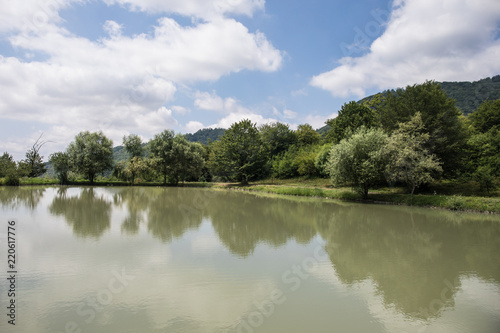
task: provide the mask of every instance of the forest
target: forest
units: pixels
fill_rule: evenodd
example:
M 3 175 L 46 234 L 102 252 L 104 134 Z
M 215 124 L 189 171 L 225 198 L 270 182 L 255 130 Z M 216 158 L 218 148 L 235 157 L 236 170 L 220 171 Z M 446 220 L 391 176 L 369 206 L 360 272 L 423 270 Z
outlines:
M 113 148 L 113 142 L 102 133 L 85 131 L 78 134 L 64 151 L 51 154 L 46 164 L 39 152 L 44 142 L 37 141 L 26 153 L 26 159 L 16 162 L 7 151 L 0 158 L 0 177 L 5 185 L 18 185 L 23 177 L 38 177 L 46 173 L 47 165 L 51 168 L 62 185 L 84 180 L 94 183 L 97 179 L 120 180 L 135 184 L 154 182 L 173 185 L 189 181 L 212 182 L 238 182 L 243 184 L 264 179 L 284 179 L 296 177 L 329 178 L 333 186 L 350 186 L 366 198 L 370 189 L 382 186 L 404 186 L 411 195 L 421 187 L 436 180 L 445 179 L 477 182 L 486 195 L 495 189 L 500 173 L 500 99 L 482 101 L 474 111 L 465 115 L 457 106 L 456 100 L 447 94 L 440 83 L 428 81 L 422 84 L 418 84 L 372 96 L 359 102 L 353 101 L 344 104 L 338 112 L 338 117 L 326 121 L 327 127 L 320 133 L 307 124 L 299 125 L 295 131 L 286 124 L 277 122 L 258 126 L 247 119 L 233 124 L 228 130 L 215 129 L 203 132 L 216 135 L 218 139 L 213 140 L 207 135 L 200 135 L 200 142 L 192 142 L 193 135 L 182 135 L 167 129 L 145 142 L 137 135 L 133 134 L 123 137 L 120 149 Z

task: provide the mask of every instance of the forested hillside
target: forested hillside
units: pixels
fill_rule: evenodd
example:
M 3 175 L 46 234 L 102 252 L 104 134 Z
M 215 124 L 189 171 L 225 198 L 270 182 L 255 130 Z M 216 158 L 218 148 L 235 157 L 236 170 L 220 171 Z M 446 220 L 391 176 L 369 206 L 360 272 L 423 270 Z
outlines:
M 185 134 L 185 136 L 188 141 L 201 143 L 206 144 L 208 143 L 208 140 L 212 141 L 212 142 L 217 140 L 224 134 L 225 130 L 226 129 L 220 128 L 214 128 L 216 129 L 208 128 L 204 128 L 206 129 L 201 129 L 196 132 L 193 134 Z

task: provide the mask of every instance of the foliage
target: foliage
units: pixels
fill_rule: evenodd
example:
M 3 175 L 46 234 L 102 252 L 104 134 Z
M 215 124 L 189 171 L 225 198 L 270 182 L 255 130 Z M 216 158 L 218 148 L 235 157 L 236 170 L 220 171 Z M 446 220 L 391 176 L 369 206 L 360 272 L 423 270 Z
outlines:
M 26 153 L 26 159 L 19 162 L 18 169 L 21 174 L 31 178 L 40 176 L 46 172 L 46 167 L 43 161 L 43 156 L 39 155 L 39 151 L 43 145 L 48 142 L 44 141 L 40 142 L 41 134 L 40 136 L 33 145 Z
M 493 101 L 486 101 L 480 105 L 476 111 L 469 115 L 469 119 L 470 119 L 473 126 L 478 132 L 483 133 L 490 131 L 492 129 L 500 129 L 500 99 Z
M 129 134 L 131 135 L 125 136 L 123 138 L 123 145 L 128 154 L 129 154 L 131 158 L 136 157 L 142 157 L 144 156 L 144 152 L 142 140 L 138 135 L 134 134 Z
M 500 129 L 493 128 L 485 133 L 478 133 L 471 136 L 467 142 L 468 146 L 467 154 L 468 168 L 469 172 L 473 171 L 482 166 L 484 167 L 488 167 L 491 173 L 496 176 L 500 176 Z
M 338 116 L 335 118 L 327 120 L 326 122 L 331 128 L 326 135 L 326 139 L 328 142 L 332 142 L 336 144 L 346 137 L 347 133 L 353 132 L 361 126 L 365 126 L 365 128 L 372 128 L 376 123 L 376 117 L 374 111 L 365 105 L 352 101 L 348 103 L 345 103 L 338 112 Z
M 398 89 L 394 92 L 389 92 L 382 105 L 376 110 L 381 126 L 389 133 L 397 129 L 399 123 L 408 122 L 417 112 L 421 112 L 421 116 L 425 130 L 429 135 L 429 139 L 425 147 L 443 163 L 443 169 L 446 175 L 450 176 L 455 174 L 460 168 L 466 140 L 462 123 L 459 118 L 460 112 L 456 107 L 453 99 L 449 98 L 438 83 L 432 81 L 428 81 L 423 84 L 408 86 L 404 89 Z
M 320 134 L 313 129 L 311 125 L 307 124 L 303 124 L 298 126 L 296 132 L 298 143 L 299 145 L 304 146 L 317 144 L 320 142 L 321 138 Z
M 296 155 L 297 157 L 298 150 L 296 146 L 292 146 L 286 151 L 274 157 L 272 161 L 272 176 L 277 178 L 284 179 L 290 178 L 294 177 L 298 175 L 297 165 L 294 162 Z
M 226 129 L 220 128 L 214 128 L 216 129 L 208 128 L 204 128 L 206 129 L 201 129 L 196 132 L 193 134 L 185 134 L 185 137 L 188 141 L 193 142 L 198 142 L 204 144 L 209 144 L 209 142 L 217 141 L 224 134 L 225 130 Z
M 487 100 L 491 100 L 500 99 L 500 74 L 491 78 L 487 78 L 472 82 L 442 82 L 441 84 L 442 88 L 450 98 L 454 99 L 458 108 L 461 110 L 464 115 L 468 115 L 478 108 L 480 104 Z
M 297 144 L 297 135 L 294 131 L 289 128 L 289 125 L 278 122 L 261 125 L 259 130 L 263 143 L 268 146 L 268 151 L 271 158 L 285 151 L 292 145 Z
M 333 146 L 330 152 L 330 157 L 327 166 L 327 170 L 330 175 L 332 183 L 337 186 L 342 184 L 349 183 L 366 199 L 368 195 L 368 190 L 383 181 L 386 161 L 383 150 L 387 140 L 387 135 L 380 129 L 367 129 L 361 126 L 349 139 L 344 139 L 338 144 Z
M 260 135 L 255 125 L 249 120 L 243 120 L 232 125 L 217 142 L 214 143 L 212 151 L 209 158 L 210 168 L 213 174 L 235 180 L 245 184 L 250 180 L 255 179 L 262 176 L 262 170 L 266 162 L 266 152 Z
M 332 146 L 331 144 L 324 144 L 324 145 L 320 147 L 319 151 L 316 156 L 314 164 L 317 171 L 320 176 L 325 178 L 329 176 L 328 175 L 327 165 L 330 155 L 330 153 Z
M 71 166 L 69 157 L 67 153 L 61 152 L 57 152 L 55 153 L 50 155 L 49 160 L 53 167 L 61 184 L 67 184 L 68 182 L 68 175 L 71 169 Z
M 309 147 L 300 149 L 295 157 L 293 162 L 297 168 L 298 175 L 311 177 L 317 175 L 318 175 L 318 171 L 315 165 L 316 158 L 320 149 L 319 145 L 315 147 L 310 145 Z
M 457 108 L 465 115 L 468 115 L 476 110 L 480 104 L 487 100 L 495 100 L 500 98 L 500 74 L 491 78 L 487 78 L 472 82 L 443 82 L 439 83 L 447 96 L 455 100 Z M 377 109 L 379 102 L 389 93 L 386 91 L 362 99 L 358 102 Z
M 16 163 L 13 158 L 13 156 L 6 152 L 3 152 L 5 153 L 1 156 L 0 157 L 0 177 L 5 177 L 10 174 L 17 171 L 17 168 Z
M 172 162 L 169 168 L 170 170 L 170 176 L 173 184 L 177 185 L 180 180 L 184 182 L 187 179 L 197 179 L 201 175 L 204 164 L 203 153 L 204 155 L 204 150 L 200 143 L 190 142 L 182 135 L 178 135 L 173 139 L 172 152 Z
M 478 182 L 480 186 L 480 190 L 487 193 L 488 195 L 490 194 L 492 190 L 496 189 L 495 179 L 494 178 L 490 167 L 488 166 L 481 166 L 480 165 L 474 174 L 474 179 Z
M 387 178 L 390 182 L 401 182 L 405 183 L 411 193 L 411 199 L 416 188 L 433 180 L 433 175 L 443 172 L 439 162 L 434 155 L 430 154 L 425 147 L 429 138 L 429 134 L 425 132 L 420 112 L 417 112 L 408 123 L 399 123 L 399 129 L 392 134 L 387 143 L 386 149 L 389 156 L 389 163 L 386 168 Z
M 160 173 L 163 177 L 163 183 L 166 184 L 168 176 L 170 172 L 169 166 L 173 161 L 172 150 L 173 144 L 173 140 L 175 135 L 172 130 L 165 130 L 159 134 L 155 135 L 153 139 L 149 143 L 150 154 L 151 162 L 155 170 Z
M 105 136 L 101 131 L 92 133 L 85 131 L 80 133 L 75 137 L 75 141 L 70 143 L 67 149 L 68 157 L 74 171 L 83 175 L 93 184 L 96 175 L 112 168 L 113 164 L 113 158 L 112 141 Z

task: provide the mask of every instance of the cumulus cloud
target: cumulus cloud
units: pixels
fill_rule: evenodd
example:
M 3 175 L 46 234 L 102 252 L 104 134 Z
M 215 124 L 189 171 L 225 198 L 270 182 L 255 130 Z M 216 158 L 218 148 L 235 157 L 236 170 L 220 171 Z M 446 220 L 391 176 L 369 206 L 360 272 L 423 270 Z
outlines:
M 265 0 L 171 0 L 167 1 L 161 0 L 104 0 L 108 4 L 119 4 L 130 8 L 135 11 L 175 13 L 187 16 L 192 16 L 206 19 L 210 19 L 228 14 L 246 15 L 251 17 L 256 10 L 264 10 Z
M 197 92 L 194 104 L 201 110 L 214 111 L 225 114 L 223 118 L 219 119 L 217 123 L 205 127 L 214 128 L 218 127 L 225 128 L 229 128 L 231 125 L 244 119 L 248 119 L 257 124 L 258 125 L 278 121 L 273 118 L 267 118 L 260 114 L 246 107 L 241 105 L 239 101 L 231 97 L 223 98 L 217 95 L 216 92 L 209 93 L 205 92 Z M 202 123 L 194 122 L 198 125 Z
M 92 40 L 74 34 L 62 27 L 59 11 L 80 0 L 49 0 L 45 3 L 33 0 L 13 2 L 0 8 L 0 30 L 14 48 L 34 56 L 27 60 L 0 55 L 0 118 L 40 123 L 49 128 L 54 137 L 60 136 L 70 140 L 81 130 L 102 130 L 117 142 L 121 142 L 121 137 L 131 132 L 150 136 L 163 129 L 178 126 L 175 115 L 184 115 L 188 110 L 180 106 L 165 108 L 173 100 L 179 86 L 186 87 L 197 82 L 216 80 L 223 76 L 245 70 L 270 72 L 281 68 L 282 54 L 259 32 L 251 33 L 243 24 L 221 14 L 232 13 L 249 15 L 264 5 L 263 1 L 230 0 L 218 1 L 150 1 L 140 2 L 147 7 L 135 9 L 152 11 L 157 10 L 197 16 L 195 7 L 200 3 L 220 8 L 221 15 L 189 26 L 181 26 L 173 18 L 163 17 L 158 20 L 152 32 L 129 36 L 122 34 L 125 23 L 108 20 L 103 24 L 103 31 L 108 35 L 98 40 Z M 155 5 L 168 7 L 155 9 Z M 82 1 L 80 5 L 90 5 Z M 13 142 L 13 147 L 19 146 Z
M 387 89 L 430 80 L 447 81 L 476 80 L 500 72 L 500 41 L 497 35 L 500 23 L 500 2 L 496 0 L 472 1 L 465 0 L 449 1 L 417 0 L 394 1 L 392 13 L 384 33 L 372 43 L 367 54 L 359 57 L 344 57 L 339 62 L 339 66 L 330 71 L 317 75 L 311 79 L 310 84 L 329 91 L 335 96 L 344 97 L 355 95 L 363 98 L 369 89 Z
M 198 131 L 199 130 L 204 128 L 204 126 L 201 122 L 195 121 L 189 121 L 185 126 L 186 131 L 189 133 L 194 133 Z

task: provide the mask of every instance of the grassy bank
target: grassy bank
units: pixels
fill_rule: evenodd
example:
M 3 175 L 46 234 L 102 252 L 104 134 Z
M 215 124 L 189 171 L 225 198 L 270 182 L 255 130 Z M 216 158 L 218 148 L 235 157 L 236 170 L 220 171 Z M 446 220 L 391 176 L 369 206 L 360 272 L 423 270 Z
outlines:
M 282 180 L 270 179 L 252 183 L 246 186 L 234 183 L 215 183 L 193 182 L 179 184 L 179 186 L 190 187 L 203 187 L 238 190 L 285 195 L 325 198 L 370 203 L 378 203 L 438 208 L 459 211 L 467 211 L 500 214 L 500 195 L 498 191 L 492 193 L 488 196 L 483 196 L 478 186 L 474 183 L 444 182 L 439 182 L 427 187 L 423 193 L 415 194 L 412 201 L 410 194 L 407 194 L 404 188 L 395 187 L 389 188 L 382 188 L 370 191 L 368 200 L 363 200 L 361 195 L 349 188 L 333 188 L 327 179 L 320 179 L 296 178 L 294 179 Z M 88 181 L 78 180 L 67 185 L 78 186 L 130 186 L 129 182 L 100 179 L 92 184 Z M 57 179 L 43 178 L 25 179 L 21 179 L 21 185 L 58 185 L 59 183 Z M 163 186 L 160 182 L 137 183 L 133 186 Z M 0 185 L 5 181 L 0 178 Z

